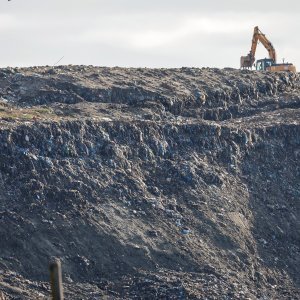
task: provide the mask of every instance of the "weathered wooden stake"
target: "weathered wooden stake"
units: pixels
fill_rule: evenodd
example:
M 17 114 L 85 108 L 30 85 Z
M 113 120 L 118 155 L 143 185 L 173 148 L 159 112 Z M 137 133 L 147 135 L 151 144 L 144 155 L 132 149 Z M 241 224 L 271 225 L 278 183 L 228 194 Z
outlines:
M 59 259 L 53 259 L 55 260 L 51 261 L 49 266 L 50 274 L 51 286 L 52 300 L 63 300 L 64 298 L 63 293 L 62 278 L 61 263 Z
M 3 300 L 7 299 L 4 294 L 4 292 L 3 294 L 0 290 L 0 300 Z

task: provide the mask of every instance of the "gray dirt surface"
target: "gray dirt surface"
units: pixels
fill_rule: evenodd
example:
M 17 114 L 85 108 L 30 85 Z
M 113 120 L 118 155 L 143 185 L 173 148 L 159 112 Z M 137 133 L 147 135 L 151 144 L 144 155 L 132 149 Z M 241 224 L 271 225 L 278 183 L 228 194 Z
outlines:
M 0 299 L 50 299 L 48 264 L 52 257 L 59 257 L 62 262 L 65 299 L 300 299 L 300 78 L 298 74 L 243 71 L 234 69 L 186 68 L 177 69 L 113 68 L 86 66 L 60 66 L 56 67 L 10 68 L 0 69 Z

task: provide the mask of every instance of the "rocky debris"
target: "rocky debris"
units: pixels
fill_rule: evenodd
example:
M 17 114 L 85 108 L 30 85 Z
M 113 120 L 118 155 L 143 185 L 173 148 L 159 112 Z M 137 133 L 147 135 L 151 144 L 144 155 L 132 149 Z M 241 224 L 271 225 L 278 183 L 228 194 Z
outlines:
M 175 69 L 146 69 L 98 68 L 90 66 L 53 67 L 18 69 L 0 69 L 0 97 L 24 106 L 33 105 L 49 105 L 53 103 L 69 104 L 84 103 L 109 103 L 114 106 L 120 105 L 151 110 L 147 117 L 156 118 L 154 112 L 161 116 L 170 113 L 177 116 L 192 117 L 198 117 L 208 120 L 226 120 L 232 118 L 250 116 L 265 111 L 272 111 L 278 108 L 288 108 L 299 107 L 299 75 L 292 73 L 281 74 L 271 73 L 261 73 L 244 70 L 225 69 L 221 70 L 204 68 L 200 69 L 187 68 Z M 285 93 L 290 93 L 289 98 L 283 97 Z
M 53 255 L 62 258 L 66 299 L 98 299 L 105 296 L 119 299 L 299 299 L 299 260 L 300 242 L 299 238 L 300 154 L 300 97 L 298 74 L 282 73 L 261 73 L 228 69 L 142 69 L 98 68 L 90 66 L 63 66 L 0 70 L 0 149 L 0 238 L 1 242 L 0 269 L 0 297 L 43 298 L 49 295 L 47 262 Z

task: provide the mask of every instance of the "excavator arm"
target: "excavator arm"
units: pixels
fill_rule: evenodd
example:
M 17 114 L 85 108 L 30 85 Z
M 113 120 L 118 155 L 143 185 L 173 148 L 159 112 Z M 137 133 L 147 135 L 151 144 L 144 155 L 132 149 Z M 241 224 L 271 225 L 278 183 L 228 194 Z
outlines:
M 251 52 L 255 56 L 258 39 L 261 42 L 268 52 L 269 54 L 269 58 L 271 59 L 276 63 L 277 58 L 275 49 L 273 45 L 259 29 L 256 25 L 254 32 L 252 43 Z
M 276 64 L 276 52 L 274 47 L 272 44 L 266 37 L 259 29 L 257 25 L 254 29 L 254 31 L 252 41 L 251 49 L 248 55 L 246 56 L 242 56 L 241 59 L 241 68 L 251 68 L 253 65 L 255 61 L 255 57 L 258 41 L 260 41 L 269 53 L 269 58 L 274 62 L 272 63 Z

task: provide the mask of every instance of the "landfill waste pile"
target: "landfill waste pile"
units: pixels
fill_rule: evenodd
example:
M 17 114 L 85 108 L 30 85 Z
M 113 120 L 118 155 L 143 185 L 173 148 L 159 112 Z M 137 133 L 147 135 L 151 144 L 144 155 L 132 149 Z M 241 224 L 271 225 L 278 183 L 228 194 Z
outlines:
M 86 66 L 59 66 L 55 67 L 0 68 L 0 299 L 49 299 L 50 293 L 48 263 L 54 257 L 61 258 L 65 299 L 300 299 L 300 74 L 286 73 L 272 73 L 230 69 L 190 68 L 171 69 L 125 68 L 113 68 Z

